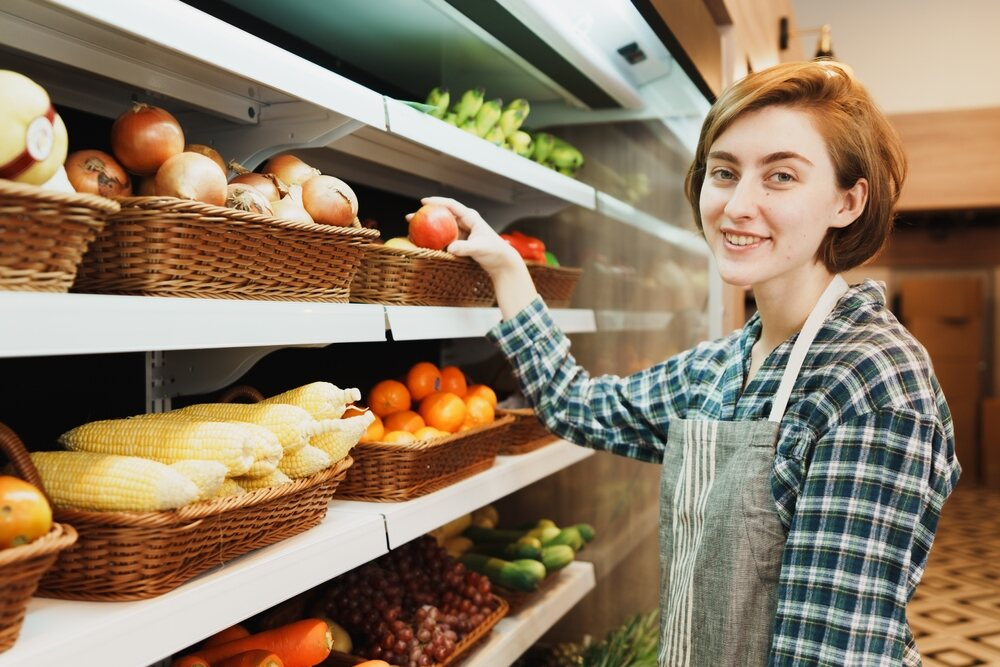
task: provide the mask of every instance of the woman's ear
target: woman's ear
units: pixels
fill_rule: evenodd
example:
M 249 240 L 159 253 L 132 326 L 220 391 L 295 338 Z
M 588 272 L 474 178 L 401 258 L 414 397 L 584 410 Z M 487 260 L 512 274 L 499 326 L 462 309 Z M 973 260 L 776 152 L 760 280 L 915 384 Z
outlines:
M 834 221 L 830 226 L 836 228 L 842 228 L 848 226 L 860 217 L 866 205 L 868 196 L 868 181 L 864 178 L 859 178 L 853 186 L 841 193 L 840 208 L 837 212 Z

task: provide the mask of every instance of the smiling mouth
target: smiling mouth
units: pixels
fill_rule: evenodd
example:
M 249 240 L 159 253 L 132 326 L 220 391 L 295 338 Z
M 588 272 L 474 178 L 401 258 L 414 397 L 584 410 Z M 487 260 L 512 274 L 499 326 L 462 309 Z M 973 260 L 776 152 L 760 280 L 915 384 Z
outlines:
M 723 236 L 727 244 L 738 247 L 748 247 L 757 245 L 766 239 L 762 237 L 743 235 L 728 233 L 723 233 Z

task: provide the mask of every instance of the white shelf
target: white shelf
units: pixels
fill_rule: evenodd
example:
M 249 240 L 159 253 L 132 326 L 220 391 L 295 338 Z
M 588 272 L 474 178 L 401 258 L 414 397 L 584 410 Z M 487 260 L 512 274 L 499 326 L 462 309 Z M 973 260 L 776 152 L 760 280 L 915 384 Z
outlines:
M 0 357 L 13 357 L 160 350 L 206 349 L 263 346 L 325 344 L 340 342 L 385 341 L 384 308 L 378 305 L 179 298 L 19 292 L 0 292 Z
M 604 215 L 644 231 L 686 251 L 706 258 L 710 257 L 709 249 L 704 239 L 698 234 L 678 227 L 642 211 L 603 192 L 597 192 L 597 210 Z
M 527 454 L 512 456 L 499 456 L 494 466 L 487 470 L 435 492 L 406 502 L 390 503 L 361 502 L 334 500 L 331 506 L 337 510 L 381 515 L 385 518 L 389 547 L 394 549 L 455 518 L 485 505 L 593 455 L 595 451 L 564 441 L 558 441 Z
M 394 340 L 417 340 L 482 337 L 502 320 L 499 308 L 398 306 L 385 306 L 387 326 L 391 330 Z M 554 309 L 550 312 L 557 324 L 567 333 L 579 333 L 596 331 L 595 313 L 589 309 Z
M 660 330 L 666 329 L 673 318 L 673 312 L 652 312 L 609 310 L 597 310 L 595 314 L 598 329 L 604 331 L 627 331 Z
M 535 600 L 516 614 L 501 619 L 491 632 L 469 655 L 462 663 L 464 667 L 493 667 L 497 665 L 509 665 L 533 644 L 589 592 L 595 587 L 594 564 L 582 561 L 575 561 L 555 575 L 557 580 L 547 584 L 545 588 L 537 594 Z
M 207 573 L 162 596 L 137 602 L 82 602 L 35 598 L 30 601 L 22 631 L 14 647 L 0 655 L 0 667 L 58 667 L 75 664 L 133 667 L 154 663 L 186 646 L 387 552 L 384 521 L 377 515 L 330 511 L 319 526 L 279 543 L 251 552 Z

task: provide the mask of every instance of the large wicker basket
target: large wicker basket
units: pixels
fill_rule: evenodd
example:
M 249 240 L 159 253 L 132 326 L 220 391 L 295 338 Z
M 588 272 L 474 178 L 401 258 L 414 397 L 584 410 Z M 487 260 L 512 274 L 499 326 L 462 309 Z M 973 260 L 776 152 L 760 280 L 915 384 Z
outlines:
M 523 409 L 500 409 L 496 411 L 497 416 L 511 416 L 514 420 L 506 433 L 505 442 L 498 453 L 504 455 L 516 455 L 528 453 L 556 441 L 558 437 L 549 432 L 540 421 L 533 410 L 529 408 Z
M 364 248 L 364 258 L 351 284 L 350 300 L 354 302 L 401 305 L 442 306 L 492 306 L 495 300 L 494 291 L 488 274 L 471 259 L 458 257 L 447 252 L 422 249 L 415 250 L 387 247 L 377 244 L 366 244 Z
M 435 440 L 401 444 L 387 443 L 360 443 L 351 450 L 356 463 L 341 486 L 337 498 L 381 502 L 403 501 L 421 496 L 445 487 L 491 467 L 498 451 L 507 437 L 507 429 L 515 419 L 508 416 L 482 426 Z
M 361 246 L 379 234 L 374 230 L 296 222 L 167 197 L 136 197 L 120 199 L 121 211 L 111 217 L 86 254 L 73 291 L 138 295 L 273 300 L 347 302 L 351 281 L 361 259 Z
M 29 599 L 34 595 L 41 577 L 53 564 L 61 551 L 71 546 L 78 538 L 74 528 L 68 524 L 54 523 L 48 534 L 28 544 L 0 550 L 0 652 L 10 649 L 18 638 Z M 6 425 L 0 424 L 0 447 L 10 458 L 15 468 L 28 482 L 41 489 L 41 483 L 17 436 Z
M 564 308 L 569 306 L 579 280 L 583 272 L 582 268 L 552 267 L 538 264 L 528 263 L 528 269 L 537 290 L 549 307 L 558 308 Z
M 85 251 L 105 223 L 106 215 L 119 211 L 119 204 L 107 198 L 86 194 L 66 193 L 44 190 L 38 187 L 0 179 L 0 290 L 67 292 L 72 284 Z
M 63 599 L 114 601 L 147 599 L 168 592 L 201 573 L 240 555 L 298 534 L 320 523 L 325 516 L 329 502 L 353 461 L 348 457 L 328 469 L 288 484 L 252 491 L 246 494 L 193 503 L 172 511 L 150 512 L 103 512 L 75 509 L 55 509 L 55 519 L 74 525 L 80 536 L 76 544 L 62 552 L 56 564 L 42 578 L 35 595 Z M 22 442 L 15 437 L 10 446 L 18 467 L 40 481 Z

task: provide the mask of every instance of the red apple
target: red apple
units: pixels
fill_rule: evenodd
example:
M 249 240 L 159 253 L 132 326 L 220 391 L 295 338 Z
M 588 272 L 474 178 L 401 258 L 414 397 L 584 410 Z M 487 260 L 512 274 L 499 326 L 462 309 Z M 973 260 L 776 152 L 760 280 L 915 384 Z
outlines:
M 438 250 L 445 250 L 449 244 L 457 239 L 459 231 L 456 219 L 448 209 L 439 205 L 428 204 L 420 208 L 411 218 L 409 224 L 409 239 L 416 245 L 423 248 Z

